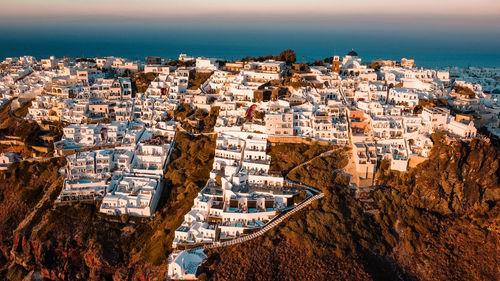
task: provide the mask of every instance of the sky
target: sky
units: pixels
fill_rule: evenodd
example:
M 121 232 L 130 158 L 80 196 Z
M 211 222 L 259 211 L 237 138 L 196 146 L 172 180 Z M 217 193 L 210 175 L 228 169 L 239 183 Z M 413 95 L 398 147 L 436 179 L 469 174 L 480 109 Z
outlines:
M 485 30 L 498 30 L 500 26 L 500 0 L 420 0 L 416 1 L 396 0 L 241 0 L 0 0 L 0 27 L 9 28 L 48 26 L 96 27 L 100 28 L 118 26 L 144 27 L 166 25 L 184 27 L 201 27 L 208 26 L 216 28 L 236 27 L 249 28 L 290 28 L 290 27 L 307 29 L 322 28 L 330 28 L 334 25 L 342 27 L 383 30 L 402 29 L 410 30 L 420 29 Z
M 250 17 L 256 15 L 264 15 L 280 17 L 295 15 L 323 15 L 327 16 L 357 14 L 383 14 L 396 16 L 413 15 L 468 15 L 478 18 L 483 16 L 490 17 L 500 16 L 500 1 L 496 0 L 421 0 L 415 1 L 393 0 L 288 0 L 183 0 L 0 0 L 0 16 L 4 21 L 26 19 L 49 19 L 56 17 L 62 18 L 75 16 L 92 18 L 109 16 L 118 17 L 151 18 L 197 16 L 225 15 L 229 17 L 233 15 Z
M 263 0 L 0 0 L 0 59 L 4 57 L 30 54 L 41 57 L 52 55 L 114 55 L 143 57 L 149 55 L 176 56 L 180 51 L 195 55 L 240 57 L 246 55 L 264 55 L 288 48 L 296 50 L 298 56 L 312 59 L 329 56 L 333 52 L 345 53 L 354 48 L 364 54 L 367 59 L 381 57 L 394 59 L 404 56 L 414 57 L 422 61 L 426 58 L 428 65 L 450 63 L 500 65 L 500 0 Z

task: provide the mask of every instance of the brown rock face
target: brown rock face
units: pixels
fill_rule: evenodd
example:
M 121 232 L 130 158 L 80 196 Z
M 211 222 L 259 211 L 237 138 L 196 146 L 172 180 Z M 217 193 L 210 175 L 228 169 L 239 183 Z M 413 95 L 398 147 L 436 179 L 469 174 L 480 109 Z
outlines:
M 409 186 L 399 186 L 402 192 L 407 195 L 408 203 L 416 207 L 439 213 L 445 215 L 450 214 L 463 215 L 485 207 L 493 202 L 500 200 L 499 172 L 499 156 L 497 150 L 491 145 L 483 141 L 473 140 L 469 144 L 462 142 L 455 142 L 449 145 L 440 145 L 435 147 L 430 154 L 429 161 L 424 162 L 421 166 L 417 167 L 414 184 Z
M 379 184 L 384 187 L 371 192 L 377 212 L 373 215 L 361 214 L 360 205 L 343 188 L 326 190 L 325 197 L 316 204 L 326 211 L 308 210 L 303 219 L 295 218 L 289 220 L 274 233 L 270 233 L 266 237 L 233 247 L 209 252 L 209 259 L 202 267 L 202 277 L 208 280 L 248 280 L 249 275 L 253 280 L 331 280 L 338 279 L 361 280 L 499 280 L 500 249 L 499 165 L 498 151 L 489 143 L 473 139 L 470 143 L 456 142 L 449 145 L 439 144 L 434 147 L 428 160 L 406 174 L 388 170 L 386 165 L 378 170 Z M 324 188 L 329 182 L 328 177 L 319 170 L 305 169 L 299 174 L 311 185 L 318 184 L 318 188 Z M 295 239 L 288 239 L 296 243 L 285 243 L 283 238 L 278 235 L 282 232 Z M 339 262 L 334 257 L 336 253 L 344 261 L 349 261 L 348 265 Z M 300 252 L 304 247 L 311 255 Z M 354 271 L 358 275 L 343 275 Z M 326 251 L 326 257 L 321 258 Z
M 441 144 L 433 146 L 429 159 L 407 174 L 392 174 L 392 178 L 385 175 L 384 182 L 391 188 L 399 191 L 400 195 L 389 195 L 381 204 L 397 210 L 393 212 L 384 210 L 384 214 L 389 218 L 388 228 L 393 225 L 398 237 L 398 242 L 393 250 L 395 259 L 405 271 L 420 280 L 498 280 L 500 275 L 498 268 L 500 253 L 499 249 L 500 233 L 499 223 L 500 213 L 499 158 L 498 150 L 492 144 L 482 141 L 474 140 L 469 143 L 461 142 L 454 142 L 449 145 Z
M 476 280 L 499 280 L 500 218 L 499 158 L 498 151 L 486 142 L 475 140 L 469 143 L 456 142 L 449 145 L 438 145 L 433 148 L 430 159 L 406 174 L 387 173 L 383 181 L 384 188 L 374 192 L 374 202 L 379 212 L 374 215 L 364 214 L 362 206 L 347 189 L 337 182 L 331 168 L 312 164 L 304 170 L 308 184 L 316 184 L 327 194 L 324 198 L 265 236 L 235 247 L 212 251 L 203 276 L 208 279 L 221 280 Z M 155 252 L 159 257 L 166 252 L 161 247 L 167 233 L 162 223 L 153 228 L 150 223 L 137 226 L 124 226 L 118 223 L 110 223 L 98 217 L 95 206 L 81 205 L 53 208 L 48 204 L 41 207 L 39 215 L 24 227 L 18 227 L 40 199 L 58 172 L 25 180 L 20 175 L 42 173 L 45 169 L 29 166 L 18 171 L 18 180 L 0 181 L 0 280 L 20 280 L 30 272 L 34 272 L 48 280 L 164 280 L 166 268 L 165 259 L 155 265 L 140 258 L 141 245 L 149 245 L 145 253 Z M 170 173 L 175 176 L 181 168 L 196 166 L 190 162 L 182 162 Z M 38 183 L 40 187 L 28 193 L 24 186 L 34 186 Z M 185 189 L 185 177 L 180 177 L 178 187 Z M 173 210 L 175 218 L 182 215 L 176 206 Z M 291 156 L 284 150 L 283 159 Z M 186 200 L 188 209 L 193 200 Z M 178 198 L 174 192 L 170 198 Z M 192 145 L 191 140 L 184 145 Z
M 215 146 L 215 137 L 180 134 L 176 139 L 176 146 L 166 178 L 169 185 L 164 190 L 156 218 L 148 222 L 131 220 L 127 223 L 115 222 L 105 219 L 98 211 L 98 205 L 82 203 L 54 208 L 53 203 L 62 186 L 62 179 L 57 170 L 65 164 L 63 158 L 45 162 L 21 162 L 10 166 L 8 172 L 0 172 L 0 229 L 0 280 L 19 280 L 41 276 L 47 280 L 165 280 L 168 258 L 175 228 L 182 222 L 183 215 L 192 207 L 192 201 L 209 177 Z M 206 124 L 215 122 L 217 114 L 212 113 L 203 115 Z M 154 75 L 145 74 L 145 80 L 154 80 Z M 203 129 L 210 129 L 210 125 Z

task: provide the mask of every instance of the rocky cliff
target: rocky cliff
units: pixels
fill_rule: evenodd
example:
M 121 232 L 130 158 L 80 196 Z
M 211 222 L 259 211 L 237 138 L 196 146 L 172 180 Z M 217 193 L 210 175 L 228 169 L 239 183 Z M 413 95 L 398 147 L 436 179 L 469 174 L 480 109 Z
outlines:
M 407 272 L 421 280 L 497 280 L 500 276 L 498 265 L 500 261 L 499 239 L 500 229 L 500 211 L 499 154 L 497 148 L 485 141 L 473 140 L 469 142 L 454 142 L 447 144 L 440 142 L 433 147 L 429 159 L 408 173 L 402 174 L 383 170 L 379 171 L 380 183 L 389 188 L 376 194 L 381 211 L 378 220 L 382 227 L 392 230 L 399 239 L 393 250 L 394 255 L 398 263 Z
M 346 186 L 346 179 L 342 174 L 330 172 L 345 165 L 346 152 L 341 150 L 332 154 L 319 157 L 292 171 L 289 176 L 323 190 L 325 198 L 299 213 L 266 235 L 251 242 L 210 252 L 209 259 L 200 272 L 200 278 L 219 280 L 274 280 L 278 279 L 359 280 L 498 280 L 500 215 L 499 198 L 499 151 L 487 142 L 475 140 L 471 142 L 440 143 L 434 147 L 428 160 L 406 173 L 391 172 L 383 162 L 377 174 L 381 188 L 371 193 L 376 212 L 366 212 L 362 204 Z M 0 280 L 39 280 L 43 278 L 50 280 L 164 280 L 173 232 L 183 215 L 191 206 L 193 197 L 204 183 L 211 165 L 214 140 L 207 137 L 194 137 L 183 134 L 180 138 L 166 177 L 166 189 L 157 216 L 153 220 L 137 224 L 130 222 L 112 222 L 98 214 L 96 206 L 83 204 L 53 208 L 52 203 L 59 190 L 57 169 L 63 163 L 33 163 L 12 167 L 0 183 Z M 280 153 L 292 158 L 293 151 L 280 149 Z
M 448 145 L 442 144 L 435 146 L 430 155 L 429 160 L 423 163 L 412 174 L 411 184 L 402 185 L 396 184 L 393 187 L 399 190 L 412 206 L 445 215 L 453 214 L 458 215 L 470 214 L 493 205 L 500 199 L 499 172 L 499 153 L 491 144 L 477 140 L 473 140 L 469 143 L 461 142 L 453 142 Z
M 209 252 L 209 259 L 202 267 L 200 276 L 205 279 L 216 280 L 248 280 L 247 276 L 254 276 L 258 280 L 292 279 L 297 280 L 308 280 L 315 277 L 324 280 L 497 280 L 500 276 L 498 265 L 500 261 L 499 232 L 499 163 L 498 150 L 486 141 L 473 140 L 469 143 L 455 142 L 448 144 L 441 142 L 435 145 L 428 160 L 406 173 L 401 173 L 389 170 L 387 161 L 382 163 L 377 175 L 379 188 L 371 193 L 374 209 L 366 210 L 348 189 L 340 174 L 331 173 L 343 159 L 335 154 L 323 159 L 316 159 L 306 166 L 291 172 L 289 176 L 325 191 L 325 198 L 305 211 L 286 222 L 276 230 L 253 242 Z M 262 267 L 266 269 L 255 273 L 253 269 Z M 269 252 L 272 247 L 279 247 L 275 252 Z
M 70 206 L 53 207 L 53 202 L 62 187 L 62 178 L 58 176 L 57 170 L 65 163 L 56 161 L 50 165 L 35 163 L 17 164 L 11 167 L 7 173 L 1 175 L 8 180 L 0 181 L 0 250 L 0 280 L 62 280 L 164 280 L 166 275 L 167 262 L 174 231 L 181 222 L 184 214 L 190 209 L 194 197 L 208 178 L 214 151 L 215 139 L 203 136 L 195 137 L 179 133 L 171 162 L 166 172 L 161 202 L 154 218 L 150 220 L 139 220 L 132 218 L 126 221 L 100 214 L 97 205 L 80 203 Z M 34 190 L 29 192 L 22 189 Z

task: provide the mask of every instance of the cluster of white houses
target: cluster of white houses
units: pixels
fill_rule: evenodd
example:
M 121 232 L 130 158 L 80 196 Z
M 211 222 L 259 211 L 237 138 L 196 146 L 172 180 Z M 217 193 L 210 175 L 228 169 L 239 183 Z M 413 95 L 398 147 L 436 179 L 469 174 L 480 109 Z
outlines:
M 90 201 L 101 200 L 100 212 L 110 215 L 121 215 L 126 214 L 141 217 L 151 217 L 155 210 L 162 191 L 164 173 L 174 146 L 175 131 L 171 131 L 171 136 L 154 135 L 152 130 L 138 131 L 132 142 L 122 144 L 113 148 L 102 149 L 79 152 L 66 156 L 67 163 L 65 169 L 65 181 L 61 192 L 56 200 L 57 204 L 79 201 Z
M 193 245 L 231 239 L 242 235 L 250 230 L 260 228 L 273 218 L 281 211 L 293 205 L 293 199 L 298 190 L 286 186 L 284 179 L 279 172 L 275 173 L 269 171 L 270 165 L 270 156 L 266 154 L 268 140 L 266 134 L 240 132 L 219 133 L 217 137 L 213 168 L 210 174 L 210 178 L 203 189 L 194 200 L 193 208 L 185 215 L 183 224 L 175 231 L 174 248 L 180 245 Z
M 61 140 L 54 143 L 56 153 L 63 154 L 65 150 L 73 150 L 85 148 L 114 145 L 125 145 L 137 143 L 139 140 L 151 137 L 153 135 L 165 136 L 169 139 L 173 139 L 176 127 L 176 123 L 174 120 L 157 122 L 151 126 L 140 121 L 114 121 L 110 123 L 84 124 L 71 124 L 63 129 L 63 135 Z
M 451 81 L 447 71 L 416 69 L 411 60 L 405 60 L 399 65 L 384 66 L 378 72 L 361 64 L 361 60 L 355 52 L 351 52 L 341 61 L 337 59 L 331 65 L 311 66 L 309 72 L 300 74 L 299 81 L 307 81 L 307 85 L 296 88 L 288 87 L 289 95 L 282 96 L 277 88 L 262 83 L 266 73 L 276 75 L 267 77 L 267 81 L 283 78 L 285 69 L 271 61 L 259 67 L 249 66 L 243 63 L 227 63 L 223 69 L 214 71 L 212 75 L 202 86 L 202 94 L 192 99 L 192 103 L 203 108 L 214 106 L 219 106 L 219 114 L 214 130 L 219 133 L 211 178 L 195 200 L 191 211 L 185 215 L 185 221 L 175 232 L 174 247 L 203 244 L 237 237 L 263 225 L 281 210 L 288 207 L 294 192 L 288 191 L 281 177 L 269 174 L 269 160 L 262 146 L 257 145 L 249 153 L 248 144 L 265 138 L 275 141 L 291 141 L 295 138 L 307 138 L 330 142 L 334 144 L 351 146 L 356 172 L 360 178 L 372 179 L 378 163 L 383 159 L 389 160 L 391 169 L 403 171 L 423 161 L 428 155 L 432 146 L 431 134 L 440 131 L 452 139 L 470 139 L 478 134 L 472 116 L 465 114 L 453 114 L 450 110 L 461 97 L 450 96 L 451 88 L 460 81 Z M 174 279 L 194 279 L 196 271 L 192 269 L 203 260 L 203 254 L 198 252 L 179 251 L 172 254 L 169 263 L 168 277 Z M 434 99 L 444 98 L 449 101 L 449 107 L 420 107 L 420 100 Z M 478 103 L 488 107 L 483 112 L 496 108 L 499 104 L 490 97 L 486 99 L 479 99 Z M 262 76 L 249 75 L 249 71 L 262 72 Z M 481 98 L 480 88 L 476 86 L 472 88 Z M 268 63 L 276 67 L 263 68 Z
M 210 178 L 194 200 L 192 208 L 184 217 L 184 221 L 181 226 L 176 229 L 172 248 L 190 248 L 208 243 L 225 241 L 239 237 L 261 228 L 281 212 L 294 207 L 294 198 L 298 193 L 298 189 L 290 188 L 286 183 L 281 173 L 270 172 L 270 157 L 266 152 L 268 144 L 268 134 L 254 133 L 233 130 L 219 133 L 216 142 L 216 147 L 212 171 L 210 173 Z M 174 279 L 195 279 L 196 269 L 206 256 L 200 250 L 175 252 L 169 257 L 168 277 Z
M 63 139 L 54 143 L 56 153 L 66 156 L 69 152 L 88 150 L 67 156 L 66 181 L 57 202 L 102 199 L 101 212 L 115 215 L 152 216 L 161 191 L 161 179 L 170 155 L 177 126 L 174 112 L 182 102 L 206 111 L 218 106 L 218 115 L 214 129 L 218 135 L 211 179 L 195 199 L 191 211 L 184 216 L 184 223 L 175 232 L 174 248 L 234 238 L 261 227 L 280 212 L 292 206 L 295 190 L 288 188 L 282 176 L 269 172 L 270 160 L 266 152 L 268 142 L 296 142 L 300 137 L 351 147 L 356 171 L 360 178 L 373 178 L 377 165 L 382 159 L 390 160 L 391 169 L 404 171 L 426 158 L 432 146 L 431 133 L 441 131 L 449 138 L 464 139 L 476 138 L 478 126 L 486 126 L 491 133 L 500 135 L 500 90 L 498 69 L 477 68 L 436 70 L 417 68 L 413 60 L 404 59 L 400 62 L 383 60 L 372 61 L 377 67 L 366 65 L 354 50 L 342 58 L 334 56 L 331 62 L 320 65 L 287 64 L 276 60 L 224 62 L 214 58 L 179 56 L 180 63 L 167 64 L 167 60 L 157 57 L 147 57 L 145 63 L 112 57 L 87 59 L 49 58 L 38 61 L 32 57 L 8 58 L 0 64 L 0 105 L 11 99 L 32 100 L 26 118 L 40 123 L 61 122 L 68 124 L 63 130 Z M 193 264 L 203 259 L 200 253 L 193 255 L 176 253 L 171 259 L 170 278 L 182 279 L 194 277 Z M 145 90 L 133 91 L 132 74 L 139 71 L 155 74 Z M 190 89 L 190 80 L 199 72 L 210 74 L 197 90 Z M 441 107 L 434 106 L 439 99 Z

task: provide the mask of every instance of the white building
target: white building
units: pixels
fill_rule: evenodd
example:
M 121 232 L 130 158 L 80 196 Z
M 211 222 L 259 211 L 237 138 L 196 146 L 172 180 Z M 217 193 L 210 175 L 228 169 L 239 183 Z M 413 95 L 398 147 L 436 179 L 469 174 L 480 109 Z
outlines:
M 162 189 L 162 184 L 160 178 L 154 178 L 130 176 L 125 176 L 116 180 L 112 180 L 102 201 L 99 211 L 109 215 L 117 215 L 128 214 L 132 216 L 147 217 L 151 217 L 156 209 Z
M 422 112 L 421 114 L 422 118 L 422 121 L 426 127 L 429 131 L 443 130 L 446 129 L 446 126 L 450 112 L 448 109 L 435 107 L 425 107 Z
M 207 256 L 204 254 L 202 249 L 197 249 L 199 250 L 175 252 L 169 256 L 169 261 L 167 277 L 168 279 L 179 280 L 197 280 L 196 276 L 196 272 L 198 267 L 203 261 Z
M 472 121 L 466 122 L 468 123 L 463 123 L 455 120 L 455 118 L 451 118 L 448 124 L 447 123 L 447 128 L 449 132 L 462 138 L 471 138 L 475 137 L 477 133 L 477 129 L 475 127 L 473 122 Z
M 22 159 L 22 157 L 18 154 L 14 152 L 8 152 L 6 153 L 0 153 L 0 170 L 5 170 L 11 164 Z
M 196 69 L 199 71 L 214 71 L 218 69 L 219 65 L 216 58 L 212 58 L 198 57 L 196 60 Z

